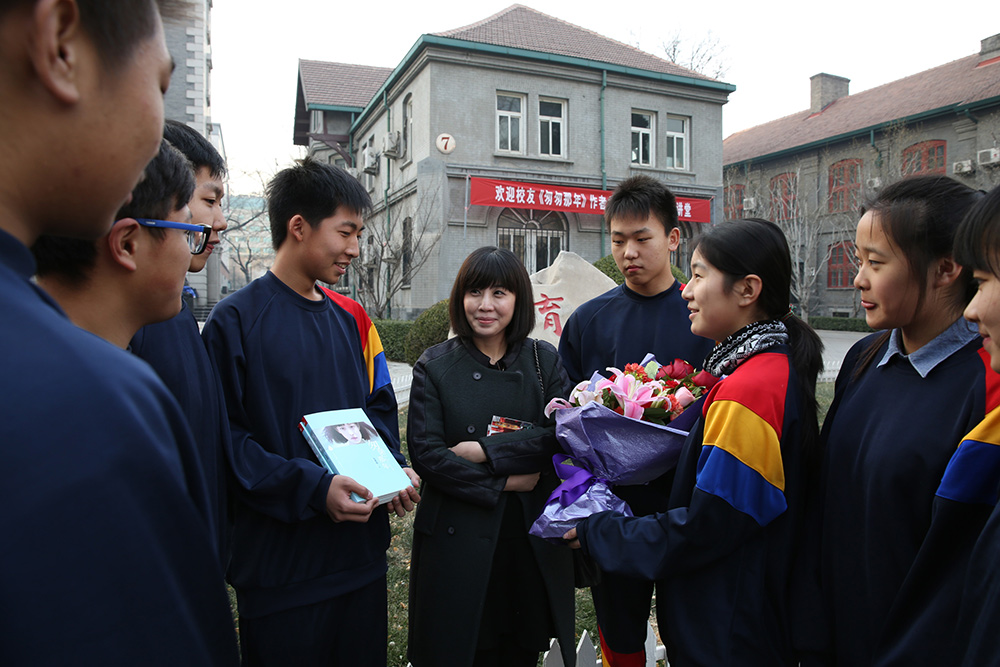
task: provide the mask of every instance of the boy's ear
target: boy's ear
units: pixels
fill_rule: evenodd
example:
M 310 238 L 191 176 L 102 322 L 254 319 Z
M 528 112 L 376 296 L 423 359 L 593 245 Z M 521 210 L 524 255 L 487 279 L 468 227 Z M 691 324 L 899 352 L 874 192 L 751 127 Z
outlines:
M 107 244 L 110 257 L 115 264 L 130 272 L 135 272 L 138 268 L 137 256 L 138 252 L 138 245 L 142 240 L 138 237 L 141 233 L 140 226 L 134 219 L 128 218 L 116 222 L 103 241 Z
M 668 236 L 668 248 L 671 252 L 675 251 L 679 248 L 680 238 L 680 232 L 679 228 L 675 227 L 669 231 Z
M 306 233 L 305 228 L 310 224 L 299 214 L 297 214 L 288 220 L 288 236 L 299 242 L 303 242 Z
M 33 8 L 29 29 L 31 33 L 27 41 L 29 48 L 29 56 L 33 69 L 47 91 L 61 103 L 72 104 L 80 99 L 80 68 L 82 59 L 95 56 L 92 45 L 86 42 L 80 21 L 79 8 L 74 0 L 37 0 Z
M 733 289 L 736 290 L 740 306 L 749 306 L 757 302 L 762 292 L 762 281 L 758 275 L 754 274 L 749 274 L 736 282 Z

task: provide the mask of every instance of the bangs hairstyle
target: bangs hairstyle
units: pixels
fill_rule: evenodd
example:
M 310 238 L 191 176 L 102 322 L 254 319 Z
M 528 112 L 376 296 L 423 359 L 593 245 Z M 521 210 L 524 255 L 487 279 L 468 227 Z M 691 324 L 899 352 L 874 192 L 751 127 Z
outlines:
M 499 287 L 507 290 L 515 296 L 514 312 L 510 324 L 506 327 L 505 338 L 509 348 L 525 340 L 535 326 L 535 316 L 532 287 L 526 269 L 520 259 L 510 251 L 493 246 L 486 246 L 473 251 L 462 264 L 452 289 L 449 304 L 450 325 L 457 335 L 464 339 L 471 339 L 474 334 L 465 314 L 464 301 L 466 293 L 472 290 Z
M 289 219 L 300 214 L 312 228 L 318 227 L 323 220 L 332 217 L 338 208 L 342 206 L 364 217 L 370 210 L 372 205 L 369 194 L 358 180 L 340 168 L 307 157 L 276 174 L 267 185 L 265 192 L 267 198 L 273 248 L 277 250 L 286 239 Z
M 167 120 L 164 125 L 164 138 L 176 148 L 189 160 L 196 171 L 203 167 L 207 167 L 212 177 L 220 179 L 226 176 L 227 170 L 225 162 L 212 143 L 194 128 L 175 120 Z
M 956 234 L 954 249 L 954 257 L 957 262 L 971 271 L 984 271 L 1000 277 L 1000 185 L 977 202 L 967 213 Z
M 962 219 L 981 194 L 954 179 L 944 176 L 914 176 L 896 182 L 886 187 L 873 198 L 865 202 L 861 209 L 862 216 L 869 212 L 873 214 L 873 223 L 878 225 L 908 264 L 911 279 L 919 288 L 918 309 L 926 298 L 927 274 L 932 263 L 952 254 L 955 236 Z M 955 307 L 966 305 L 974 293 L 970 270 L 963 268 L 957 282 L 961 289 L 956 298 Z
M 605 219 L 609 232 L 612 219 L 629 220 L 644 220 L 652 214 L 662 223 L 667 234 L 678 225 L 676 198 L 664 183 L 646 175 L 639 175 L 631 177 L 620 183 L 606 203 Z

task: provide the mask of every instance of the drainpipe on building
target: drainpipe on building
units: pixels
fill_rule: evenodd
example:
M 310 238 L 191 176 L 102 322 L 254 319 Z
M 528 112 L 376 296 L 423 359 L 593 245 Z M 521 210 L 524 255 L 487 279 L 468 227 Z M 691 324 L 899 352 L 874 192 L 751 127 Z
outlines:
M 606 162 L 605 139 L 605 92 L 607 85 L 607 71 L 602 69 L 602 84 L 600 96 L 600 130 L 601 152 L 601 162 L 602 190 L 607 190 Z M 600 227 L 601 231 L 600 236 L 600 251 L 602 259 L 605 255 L 605 225 L 602 220 Z
M 384 158 L 386 162 L 386 172 L 384 194 L 384 198 L 386 222 L 386 244 L 391 243 L 391 212 L 389 202 L 389 194 L 391 183 L 391 167 L 388 158 Z M 385 315 L 386 319 L 391 319 L 391 311 L 392 313 L 390 287 L 391 283 L 392 267 L 390 263 L 386 284 L 387 300 Z M 387 137 L 391 130 L 391 110 L 388 104 L 387 97 L 387 91 L 383 89 L 383 100 L 387 121 Z
M 876 167 L 881 168 L 882 164 L 882 156 L 881 152 L 877 147 L 875 141 L 875 131 L 873 128 L 870 132 L 870 146 L 875 150 L 877 154 L 876 163 Z
M 348 152 L 351 158 L 351 163 L 349 166 L 356 169 L 356 162 L 354 158 L 353 143 L 353 134 L 350 129 L 353 128 L 355 120 L 355 113 L 352 111 L 350 124 L 348 131 L 348 139 L 349 143 Z M 350 286 L 351 290 L 351 298 L 356 301 L 358 297 L 357 292 L 357 280 L 352 281 Z

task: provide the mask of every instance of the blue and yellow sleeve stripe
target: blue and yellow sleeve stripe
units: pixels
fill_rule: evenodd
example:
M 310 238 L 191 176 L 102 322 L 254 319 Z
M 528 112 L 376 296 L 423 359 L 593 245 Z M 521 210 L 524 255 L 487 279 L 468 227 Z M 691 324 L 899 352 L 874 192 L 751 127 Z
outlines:
M 751 516 L 760 526 L 765 526 L 786 511 L 785 478 L 781 449 L 781 438 L 789 369 L 785 354 L 760 354 L 748 361 L 741 370 L 717 385 L 705 410 L 703 444 L 697 468 L 696 487 L 725 501 L 737 510 Z
M 962 440 L 947 466 L 936 495 L 943 498 L 961 503 L 995 505 L 1000 497 L 1000 407 L 996 407 Z

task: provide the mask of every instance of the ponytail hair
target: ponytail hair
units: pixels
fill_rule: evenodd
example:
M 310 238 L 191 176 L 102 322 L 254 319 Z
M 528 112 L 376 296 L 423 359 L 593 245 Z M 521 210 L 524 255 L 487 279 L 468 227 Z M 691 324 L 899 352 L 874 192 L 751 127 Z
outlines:
M 727 276 L 727 288 L 743 277 L 753 274 L 761 278 L 762 288 L 757 304 L 764 319 L 781 320 L 788 330 L 791 361 L 799 382 L 800 401 L 803 411 L 803 430 L 807 451 L 811 454 L 818 438 L 817 405 L 815 394 L 817 377 L 822 365 L 822 341 L 810 326 L 790 311 L 792 267 L 789 248 L 781 228 L 769 221 L 757 217 L 723 222 L 715 225 L 697 239 L 695 247 L 710 264 Z

